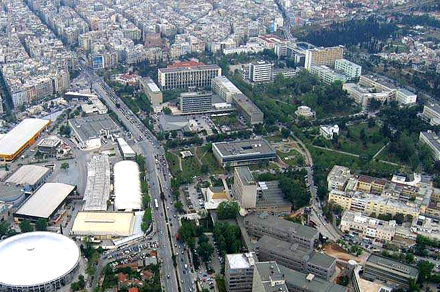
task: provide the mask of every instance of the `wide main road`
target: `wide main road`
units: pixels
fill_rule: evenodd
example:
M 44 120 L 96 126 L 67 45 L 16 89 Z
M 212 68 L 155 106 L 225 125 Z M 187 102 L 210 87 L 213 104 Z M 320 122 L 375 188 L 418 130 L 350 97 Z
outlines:
M 107 104 L 110 109 L 118 116 L 121 121 L 135 137 L 145 159 L 147 169 L 150 183 L 150 194 L 153 200 L 156 199 L 161 203 L 161 192 L 160 185 L 161 183 L 165 199 L 168 198 L 163 204 L 164 208 L 153 209 L 159 246 L 158 251 L 158 257 L 162 262 L 162 278 L 165 291 L 177 292 L 179 283 L 183 292 L 194 291 L 193 284 L 193 279 L 189 273 L 189 260 L 186 252 L 182 252 L 185 247 L 179 242 L 177 242 L 174 236 L 178 229 L 177 216 L 171 197 L 169 181 L 170 183 L 169 171 L 166 163 L 157 162 L 156 157 L 164 157 L 164 150 L 162 146 L 152 134 L 108 86 L 104 81 L 87 68 L 83 66 L 83 70 L 88 73 L 93 88 L 96 92 Z M 173 252 L 176 256 L 177 260 L 178 273 L 179 277 L 176 277 L 172 256 Z M 168 230 L 170 230 L 171 239 L 168 236 Z M 117 108 L 116 103 L 119 104 Z

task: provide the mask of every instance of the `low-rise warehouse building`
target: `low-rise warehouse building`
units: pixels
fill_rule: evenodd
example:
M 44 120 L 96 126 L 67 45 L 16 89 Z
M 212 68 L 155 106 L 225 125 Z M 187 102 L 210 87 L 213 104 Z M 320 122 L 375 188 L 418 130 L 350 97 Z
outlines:
M 135 161 L 121 161 L 115 164 L 114 169 L 114 188 L 115 200 L 114 204 L 116 210 L 121 211 L 134 211 L 142 209 L 142 197 L 140 185 L 140 176 L 138 164 Z
M 94 155 L 90 160 L 87 165 L 87 183 L 84 195 L 84 199 L 85 203 L 83 206 L 83 211 L 106 211 L 108 203 L 110 191 L 110 168 L 109 157 L 106 155 Z
M 263 139 L 259 139 L 255 140 L 245 140 L 229 142 L 223 142 L 213 143 L 212 146 L 213 153 L 217 160 L 224 166 L 228 165 L 233 166 L 244 164 L 256 163 L 263 160 L 271 160 L 276 158 L 276 151 L 270 144 L 267 140 Z
M 49 169 L 45 167 L 36 165 L 23 165 L 16 171 L 6 180 L 6 184 L 15 185 L 25 187 L 26 191 L 35 191 L 39 187 L 46 181 L 50 174 Z
M 73 132 L 75 138 L 77 139 L 79 147 L 84 148 L 97 148 L 101 146 L 101 137 L 107 137 L 118 132 L 119 128 L 109 115 L 105 114 L 103 115 L 97 115 L 72 119 L 69 120 L 69 124 Z
M 100 239 L 109 239 L 117 237 L 124 237 L 132 235 L 135 229 L 135 215 L 131 212 L 92 212 L 82 211 L 77 214 L 71 231 L 71 235 L 76 236 L 93 236 Z
M 49 125 L 51 121 L 39 119 L 26 119 L 21 122 L 4 136 L 0 141 L 0 161 L 11 161 L 15 159 L 22 151 L 34 143 L 38 137 Z
M 14 214 L 14 218 L 16 222 L 26 219 L 30 220 L 32 222 L 36 222 L 39 218 L 43 218 L 47 220 L 51 219 L 63 205 L 68 197 L 74 193 L 77 187 L 62 183 L 46 183 L 39 188 L 35 193 L 28 198 Z
M 118 141 L 119 148 L 122 154 L 123 158 L 128 160 L 135 159 L 136 154 L 135 152 L 128 144 L 123 138 L 117 138 L 117 143 Z

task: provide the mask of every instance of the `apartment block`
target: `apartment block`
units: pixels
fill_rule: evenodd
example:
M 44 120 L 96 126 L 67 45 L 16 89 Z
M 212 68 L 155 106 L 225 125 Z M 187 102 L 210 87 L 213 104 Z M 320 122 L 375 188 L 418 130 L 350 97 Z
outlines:
M 362 237 L 379 240 L 380 241 L 391 241 L 394 237 L 396 230 L 396 221 L 389 221 L 389 222 L 369 217 L 364 215 L 360 212 L 356 212 L 346 211 L 343 215 L 341 221 L 340 227 L 341 231 L 346 232 L 356 232 Z
M 431 149 L 433 156 L 433 157 L 436 161 L 440 161 L 440 143 L 438 135 L 434 132 L 433 132 L 429 130 L 428 131 L 420 132 L 419 138 L 420 142 L 421 142 L 425 144 Z
M 291 243 L 296 243 L 301 246 L 307 248 L 314 248 L 318 241 L 319 237 L 319 233 L 317 229 L 292 222 L 273 216 L 264 213 L 262 214 L 253 214 L 247 215 L 244 219 L 244 224 L 250 236 L 253 236 L 259 238 L 265 235 L 284 241 Z
M 209 112 L 212 108 L 212 92 L 188 92 L 184 93 L 181 93 L 179 98 L 180 104 L 180 109 L 182 113 L 200 113 Z
M 343 74 L 348 77 L 347 78 L 351 80 L 359 78 L 361 76 L 362 68 L 361 66 L 345 59 L 337 59 L 335 62 L 335 70 L 338 71 L 343 72 Z
M 252 292 L 252 287 L 254 270 L 255 264 L 258 262 L 254 253 L 243 253 L 241 254 L 227 254 L 225 264 L 225 276 L 226 288 L 228 292 Z
M 242 208 L 252 208 L 252 209 L 256 208 L 257 192 L 257 183 L 252 174 L 248 166 L 244 166 L 240 167 L 234 167 L 234 178 L 233 193 Z
M 309 70 L 311 74 L 313 74 L 317 76 L 321 81 L 327 84 L 331 84 L 337 81 L 344 83 L 349 79 L 343 74 L 333 70 L 330 68 L 324 65 L 312 65 Z
M 259 124 L 263 123 L 264 119 L 264 115 L 262 111 L 246 96 L 243 94 L 235 94 L 237 95 L 233 95 L 232 100 L 233 98 L 233 103 L 244 116 L 248 122 L 252 125 Z
M 423 111 L 421 114 L 422 119 L 423 119 L 429 122 L 432 126 L 439 125 L 440 125 L 440 106 L 437 102 L 429 101 L 431 102 L 427 102 L 424 106 Z
M 344 190 L 349 178 L 351 177 L 350 169 L 347 167 L 336 165 L 335 165 L 329 173 L 327 177 L 328 189 L 330 190 L 334 189 L 335 190 Z
M 264 61 L 257 61 L 259 62 L 251 63 L 249 66 L 249 80 L 252 82 L 268 82 L 272 80 L 272 64 Z
M 216 77 L 221 76 L 221 68 L 216 65 L 198 65 L 190 66 L 183 65 L 181 66 L 173 66 L 165 68 L 158 68 L 158 79 L 159 85 L 163 90 L 182 89 L 186 89 L 189 87 L 206 88 L 210 88 L 212 79 Z
M 309 71 L 313 65 L 323 65 L 333 67 L 337 59 L 343 59 L 344 46 L 337 46 L 335 47 L 328 47 L 324 48 L 324 47 L 317 48 L 307 49 L 305 55 L 305 63 L 304 67 Z
M 262 261 L 275 261 L 279 264 L 291 269 L 316 275 L 318 277 L 328 280 L 331 278 L 335 271 L 336 263 L 336 259 L 330 256 L 316 252 L 313 249 L 300 246 L 298 243 L 289 243 L 266 235 L 261 237 L 256 245 L 255 249 L 259 260 Z
M 228 103 L 232 103 L 234 94 L 235 95 L 239 95 L 243 93 L 230 81 L 230 80 L 223 76 L 219 76 L 212 79 L 212 90 Z

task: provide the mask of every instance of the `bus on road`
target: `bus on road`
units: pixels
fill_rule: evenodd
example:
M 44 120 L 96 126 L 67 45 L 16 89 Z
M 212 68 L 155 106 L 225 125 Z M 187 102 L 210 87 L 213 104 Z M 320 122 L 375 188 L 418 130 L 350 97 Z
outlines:
M 158 200 L 156 199 L 154 199 L 155 207 L 157 210 L 159 208 L 158 204 Z

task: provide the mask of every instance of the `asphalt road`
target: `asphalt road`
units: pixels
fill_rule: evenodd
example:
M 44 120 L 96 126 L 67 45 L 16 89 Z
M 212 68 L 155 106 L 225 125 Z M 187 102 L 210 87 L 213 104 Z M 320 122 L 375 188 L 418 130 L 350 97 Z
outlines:
M 158 251 L 158 257 L 162 262 L 162 282 L 166 291 L 177 292 L 179 284 L 182 292 L 194 291 L 193 286 L 194 274 L 188 273 L 190 265 L 188 257 L 186 252 L 182 253 L 184 249 L 184 245 L 176 241 L 175 236 L 179 227 L 176 211 L 171 200 L 170 183 L 170 177 L 168 167 L 166 163 L 156 162 L 156 157 L 164 156 L 164 150 L 162 146 L 145 126 L 141 122 L 101 79 L 95 75 L 88 69 L 83 66 L 83 70 L 90 76 L 90 80 L 93 88 L 97 93 L 106 103 L 109 108 L 118 116 L 121 121 L 134 136 L 145 159 L 150 183 L 150 193 L 152 200 L 157 199 L 160 207 L 157 209 L 153 208 L 153 216 L 156 227 L 159 246 Z M 162 183 L 164 195 L 167 200 L 161 201 L 159 182 Z M 177 261 L 177 277 L 172 258 L 173 251 L 176 255 Z M 168 236 L 168 229 L 171 236 Z M 186 264 L 188 268 L 184 268 Z

